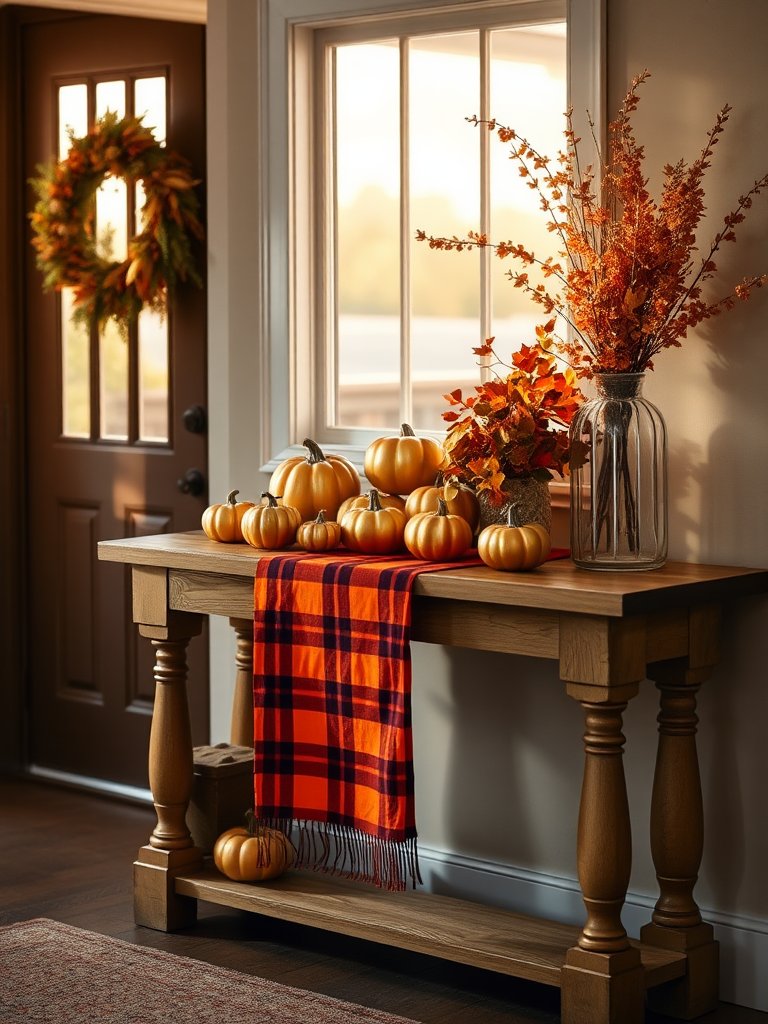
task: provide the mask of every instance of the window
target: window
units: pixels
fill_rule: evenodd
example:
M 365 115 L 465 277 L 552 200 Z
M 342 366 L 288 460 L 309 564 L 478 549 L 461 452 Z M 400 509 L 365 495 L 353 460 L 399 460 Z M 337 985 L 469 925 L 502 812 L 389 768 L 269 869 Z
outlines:
M 376 15 L 357 15 L 350 1 L 346 19 L 329 0 L 272 0 L 267 36 L 268 102 L 263 140 L 267 162 L 267 187 L 261 204 L 267 221 L 269 388 L 263 397 L 275 407 L 269 451 L 273 465 L 306 435 L 353 457 L 376 435 L 409 421 L 417 430 L 440 432 L 444 391 L 473 385 L 481 378 L 472 347 L 495 333 L 502 352 L 529 339 L 538 314 L 505 279 L 506 267 L 488 253 L 444 254 L 414 241 L 417 227 L 436 234 L 464 234 L 473 227 L 495 237 L 530 239 L 539 255 L 552 242 L 538 213 L 536 197 L 520 183 L 498 138 L 464 120 L 475 114 L 513 125 L 551 156 L 562 144 L 563 112 L 569 104 L 600 119 L 602 111 L 601 60 L 602 0 L 569 0 L 536 0 L 489 4 L 406 0 L 380 6 Z

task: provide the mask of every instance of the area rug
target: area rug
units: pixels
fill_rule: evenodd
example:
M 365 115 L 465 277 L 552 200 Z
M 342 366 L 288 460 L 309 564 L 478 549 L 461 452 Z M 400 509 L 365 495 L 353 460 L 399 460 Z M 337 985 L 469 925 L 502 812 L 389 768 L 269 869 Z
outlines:
M 0 928 L 0 1023 L 7 1024 L 171 1024 L 294 1024 L 415 1024 L 403 1018 L 320 995 L 91 932 L 42 918 Z

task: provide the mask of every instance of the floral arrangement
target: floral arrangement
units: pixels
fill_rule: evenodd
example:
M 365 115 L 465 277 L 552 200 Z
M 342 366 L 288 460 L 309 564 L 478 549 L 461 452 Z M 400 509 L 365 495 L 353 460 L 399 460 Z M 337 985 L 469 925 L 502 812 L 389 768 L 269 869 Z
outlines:
M 44 275 L 44 287 L 59 290 L 68 287 L 74 288 L 74 314 L 76 320 L 102 325 L 111 317 L 123 325 L 135 318 L 144 305 L 164 311 L 168 292 L 187 278 L 200 285 L 192 254 L 190 237 L 203 238 L 194 180 L 184 159 L 162 147 L 138 117 L 119 118 L 109 111 L 87 136 L 73 140 L 66 159 L 40 169 L 40 176 L 31 182 L 40 198 L 30 216 L 37 265 Z M 120 262 L 99 257 L 94 236 L 95 192 L 108 175 L 143 181 L 146 196 L 140 233 L 129 241 L 127 258 Z
M 544 481 L 551 479 L 554 473 L 563 474 L 569 458 L 568 427 L 583 397 L 579 389 L 575 372 L 571 369 L 559 370 L 554 356 L 548 350 L 553 339 L 540 327 L 536 345 L 524 345 L 511 356 L 510 372 L 504 376 L 497 373 L 493 378 L 475 387 L 475 394 L 463 398 L 460 388 L 444 396 L 452 408 L 443 413 L 443 418 L 450 424 L 444 444 L 446 455 L 442 473 L 446 479 L 463 483 L 486 495 L 491 505 L 499 505 L 509 500 L 510 481 L 530 477 Z M 473 351 L 480 357 L 494 355 L 496 365 L 503 365 L 493 350 L 493 338 Z
M 689 164 L 683 160 L 664 166 L 664 182 L 660 202 L 653 202 L 643 170 L 644 149 L 636 141 L 630 119 L 639 102 L 638 89 L 649 77 L 648 70 L 634 79 L 618 114 L 608 127 L 608 159 L 597 182 L 591 165 L 582 169 L 571 117 L 567 115 L 565 150 L 557 154 L 556 166 L 510 127 L 472 117 L 470 123 L 484 124 L 509 146 L 520 173 L 540 196 L 540 205 L 561 244 L 560 259 L 541 259 L 521 245 L 510 241 L 492 244 L 485 235 L 471 231 L 465 239 L 430 236 L 420 229 L 416 237 L 436 249 L 454 250 L 492 246 L 500 258 L 513 257 L 524 269 L 509 272 L 508 277 L 548 314 L 557 314 L 545 327 L 553 332 L 558 314 L 572 330 L 567 338 L 558 337 L 558 349 L 582 377 L 595 373 L 638 372 L 653 368 L 653 357 L 663 349 L 681 344 L 681 339 L 696 325 L 729 309 L 768 282 L 768 274 L 750 276 L 713 302 L 702 298 L 702 285 L 718 273 L 715 258 L 724 243 L 736 241 L 735 230 L 756 196 L 768 186 L 768 173 L 756 181 L 737 203 L 700 257 L 695 256 L 697 228 L 704 211 L 703 179 L 732 109 L 727 104 L 718 114 L 699 157 Z M 530 268 L 538 268 L 542 279 L 536 283 L 528 277 Z

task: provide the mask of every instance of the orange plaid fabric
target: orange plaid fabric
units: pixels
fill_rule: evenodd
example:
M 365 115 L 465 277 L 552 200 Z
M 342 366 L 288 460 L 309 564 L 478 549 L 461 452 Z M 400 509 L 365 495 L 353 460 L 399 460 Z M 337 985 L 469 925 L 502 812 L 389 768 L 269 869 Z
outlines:
M 458 567 L 456 562 L 435 564 L 406 557 L 370 557 L 355 555 L 293 553 L 262 556 L 257 566 L 254 593 L 254 699 L 255 803 L 257 819 L 295 836 L 298 865 L 313 866 L 395 890 L 420 880 L 417 860 L 410 699 L 411 683 L 410 634 L 412 584 L 418 573 Z M 462 564 L 479 564 L 477 556 L 469 556 Z

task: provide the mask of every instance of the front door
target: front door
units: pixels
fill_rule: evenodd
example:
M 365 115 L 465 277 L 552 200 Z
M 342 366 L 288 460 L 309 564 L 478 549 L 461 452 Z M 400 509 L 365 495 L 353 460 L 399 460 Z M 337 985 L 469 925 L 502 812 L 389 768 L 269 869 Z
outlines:
M 26 256 L 27 461 L 29 518 L 27 572 L 28 586 L 29 760 L 33 770 L 146 788 L 147 748 L 153 693 L 151 647 L 131 626 L 130 581 L 123 567 L 97 561 L 96 545 L 99 540 L 199 528 L 206 497 L 206 347 L 204 291 L 184 285 L 165 318 L 147 309 L 126 336 L 111 326 L 101 332 L 71 325 L 69 294 L 44 294 L 30 246 Z M 107 108 L 123 115 L 142 115 L 158 139 L 190 160 L 196 178 L 203 178 L 205 154 L 204 30 L 201 26 L 119 17 L 52 14 L 23 28 L 24 177 L 33 177 L 39 164 L 66 156 L 68 127 L 79 137 Z M 204 634 L 189 645 L 190 696 L 194 743 L 208 742 L 207 640 Z M 129 186 L 123 179 L 107 178 L 98 197 L 97 215 L 109 223 L 114 254 L 131 234 Z M 203 273 L 204 251 L 200 245 L 196 254 Z M 35 198 L 29 190 L 24 198 L 30 208 Z

